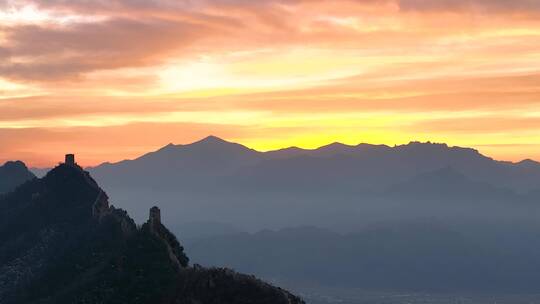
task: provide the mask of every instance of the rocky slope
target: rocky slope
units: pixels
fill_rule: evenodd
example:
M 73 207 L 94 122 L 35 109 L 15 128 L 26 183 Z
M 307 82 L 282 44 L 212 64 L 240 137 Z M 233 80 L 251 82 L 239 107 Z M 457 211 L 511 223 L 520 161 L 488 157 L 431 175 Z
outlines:
M 0 304 L 19 303 L 225 303 L 304 303 L 300 299 L 281 289 L 269 285 L 250 276 L 242 275 L 226 269 L 208 269 L 188 266 L 188 259 L 176 238 L 160 221 L 159 209 L 152 209 L 149 221 L 138 228 L 126 212 L 109 205 L 107 196 L 87 172 L 76 166 L 61 165 L 50 171 L 43 179 L 35 179 L 19 187 L 15 191 L 0 198 Z

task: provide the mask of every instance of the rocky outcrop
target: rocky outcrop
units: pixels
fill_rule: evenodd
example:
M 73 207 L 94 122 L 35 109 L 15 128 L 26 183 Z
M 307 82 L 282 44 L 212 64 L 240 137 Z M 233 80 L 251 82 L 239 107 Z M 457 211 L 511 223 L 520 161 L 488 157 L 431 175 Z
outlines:
M 156 237 L 160 239 L 165 246 L 170 260 L 173 264 L 177 270 L 188 266 L 189 261 L 188 257 L 184 254 L 184 248 L 180 244 L 177 239 L 161 222 L 161 213 L 160 209 L 156 205 L 150 209 L 150 214 L 148 222 L 142 227 L 143 230 L 147 230 Z

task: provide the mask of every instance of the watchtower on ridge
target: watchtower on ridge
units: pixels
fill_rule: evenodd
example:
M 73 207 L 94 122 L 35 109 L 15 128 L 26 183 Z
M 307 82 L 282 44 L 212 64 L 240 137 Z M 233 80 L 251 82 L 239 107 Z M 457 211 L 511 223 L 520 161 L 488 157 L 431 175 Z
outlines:
M 73 154 L 66 154 L 65 157 L 65 164 L 71 166 L 75 166 L 76 164 L 75 159 L 75 155 Z
M 150 209 L 149 223 L 150 221 L 151 226 L 153 226 L 161 224 L 161 218 L 160 209 L 156 206 L 155 206 Z

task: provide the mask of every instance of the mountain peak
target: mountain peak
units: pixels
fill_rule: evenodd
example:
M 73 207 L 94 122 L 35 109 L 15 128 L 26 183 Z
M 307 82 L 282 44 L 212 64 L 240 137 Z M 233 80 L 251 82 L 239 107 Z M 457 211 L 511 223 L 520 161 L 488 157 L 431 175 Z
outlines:
M 349 145 L 338 142 L 334 142 L 327 145 L 322 146 L 315 150 L 316 151 L 320 153 L 331 154 L 337 154 L 353 152 L 355 148 L 354 146 Z
M 218 137 L 213 135 L 210 135 L 198 141 L 193 143 L 194 144 L 231 144 L 231 142 L 229 142 Z
M 171 152 L 173 153 L 180 149 L 184 148 L 195 147 L 210 147 L 227 146 L 225 145 L 234 146 L 242 146 L 239 144 L 229 142 L 216 136 L 211 135 L 204 138 L 189 144 L 181 144 L 177 145 L 170 143 L 164 146 L 155 152 Z
M 412 141 L 407 144 L 403 145 L 400 146 L 403 147 L 433 147 L 444 148 L 448 148 L 448 145 L 445 143 L 437 143 L 429 141 L 425 142 L 417 141 Z
M 14 189 L 18 186 L 29 180 L 34 179 L 35 175 L 29 171 L 26 165 L 21 161 L 8 161 L 2 166 L 0 166 L 0 193 L 8 192 Z
M 6 169 L 18 169 L 27 170 L 27 167 L 24 162 L 18 160 L 16 161 L 7 161 L 2 167 Z
M 241 154 L 259 154 L 254 150 L 249 148 L 241 144 L 236 143 L 227 141 L 216 136 L 210 135 L 200 140 L 190 144 L 183 146 L 189 150 L 194 151 L 198 153 L 210 153 L 213 157 L 217 157 L 216 154 L 222 154 L 221 157 L 225 155 L 229 155 L 230 156 L 235 155 L 237 156 Z
M 67 164 L 60 164 L 48 172 L 42 180 L 46 183 L 54 187 L 60 186 L 64 187 L 68 187 L 73 190 L 86 189 L 91 192 L 101 193 L 103 191 L 98 185 L 96 181 L 91 177 L 89 173 L 78 166 L 74 166 Z
M 349 145 L 348 145 L 338 142 L 334 142 L 320 147 L 319 149 L 329 149 L 340 148 L 353 147 Z
M 531 159 L 526 159 L 517 163 L 517 165 L 528 167 L 540 167 L 540 163 Z

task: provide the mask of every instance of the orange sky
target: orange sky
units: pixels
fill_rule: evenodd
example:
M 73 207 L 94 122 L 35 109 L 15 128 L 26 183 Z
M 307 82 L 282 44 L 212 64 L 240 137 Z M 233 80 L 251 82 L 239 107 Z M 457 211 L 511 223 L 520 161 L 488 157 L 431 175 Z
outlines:
M 336 141 L 353 144 L 362 142 L 393 145 L 418 140 L 473 147 L 494 158 L 507 160 L 540 159 L 540 1 L 534 0 L 207 0 L 46 0 L 0 0 L 0 160 L 22 159 L 32 166 L 49 166 L 60 160 L 65 152 L 75 152 L 83 166 L 135 157 L 169 143 L 186 143 L 213 134 L 263 151 L 293 145 L 310 148 Z

